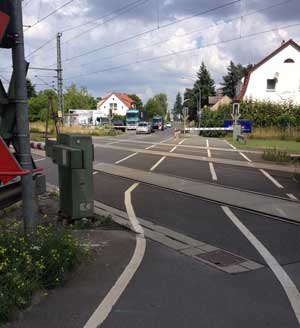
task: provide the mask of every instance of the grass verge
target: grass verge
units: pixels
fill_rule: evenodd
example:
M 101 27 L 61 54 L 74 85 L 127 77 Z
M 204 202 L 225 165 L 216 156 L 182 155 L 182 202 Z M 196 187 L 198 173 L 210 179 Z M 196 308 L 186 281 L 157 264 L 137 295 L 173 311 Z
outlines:
M 228 136 L 225 138 L 232 144 L 238 148 L 252 148 L 271 149 L 275 149 L 288 152 L 299 152 L 300 154 L 300 142 L 296 141 L 289 140 L 263 139 L 247 139 L 246 144 L 242 144 L 238 142 L 232 140 L 232 137 Z
M 65 127 L 60 127 L 60 132 L 63 133 L 67 133 L 82 134 L 96 136 L 116 136 L 122 133 L 121 132 L 121 131 L 113 129 L 113 128 L 109 126 L 93 127 L 79 127 L 73 126 L 71 127 L 67 126 L 63 126 Z M 31 123 L 30 124 L 30 129 L 32 140 L 37 141 L 42 141 L 44 140 L 45 128 L 45 122 L 33 122 Z M 50 123 L 48 129 L 49 137 L 53 137 L 55 133 L 55 129 L 53 123 Z
M 71 235 L 64 230 L 52 227 L 45 227 L 39 226 L 35 232 L 25 235 L 22 232 L 21 226 L 17 223 L 8 225 L 3 223 L 0 227 L 0 284 L 1 288 L 0 293 L 0 325 L 10 320 L 14 313 L 29 306 L 34 292 L 40 290 L 54 288 L 63 284 L 67 274 L 79 264 L 83 255 L 83 251 Z

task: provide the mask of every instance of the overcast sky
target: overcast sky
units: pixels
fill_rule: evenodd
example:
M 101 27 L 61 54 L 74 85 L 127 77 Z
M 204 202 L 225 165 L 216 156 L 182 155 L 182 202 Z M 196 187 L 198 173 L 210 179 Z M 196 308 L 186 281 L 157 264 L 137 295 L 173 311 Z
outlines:
M 71 0 L 23 0 L 24 24 L 33 26 L 25 31 L 26 52 L 28 61 L 32 67 L 56 67 L 56 33 L 62 31 L 62 48 L 64 87 L 74 82 L 79 86 L 86 86 L 95 97 L 102 96 L 113 91 L 138 94 L 144 101 L 161 91 L 168 95 L 169 107 L 172 107 L 177 92 L 191 86 L 202 61 L 206 64 L 217 85 L 221 82 L 230 60 L 242 64 L 255 63 L 279 46 L 282 40 L 293 39 L 300 43 L 300 26 L 291 26 L 299 23 L 300 0 L 294 0 L 128 0 L 75 0 L 46 19 L 42 18 Z M 39 90 L 45 88 L 54 81 L 55 72 L 29 70 L 29 75 Z M 1 77 L 9 78 L 9 69 L 2 68 L 10 64 L 10 52 L 1 49 Z M 253 36 L 249 35 L 274 29 L 270 32 Z

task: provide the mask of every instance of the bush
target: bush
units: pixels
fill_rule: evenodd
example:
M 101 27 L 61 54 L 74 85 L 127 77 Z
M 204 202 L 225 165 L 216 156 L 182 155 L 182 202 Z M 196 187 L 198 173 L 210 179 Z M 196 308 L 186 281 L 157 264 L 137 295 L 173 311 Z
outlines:
M 64 282 L 65 274 L 74 268 L 81 260 L 82 251 L 72 237 L 62 229 L 56 229 L 52 227 L 45 227 L 39 226 L 35 232 L 24 236 L 18 224 L 1 226 L 0 235 L 0 284 L 1 288 L 0 295 L 0 324 L 9 320 L 14 311 L 23 309 L 30 304 L 33 292 L 38 289 L 51 288 L 59 286 Z

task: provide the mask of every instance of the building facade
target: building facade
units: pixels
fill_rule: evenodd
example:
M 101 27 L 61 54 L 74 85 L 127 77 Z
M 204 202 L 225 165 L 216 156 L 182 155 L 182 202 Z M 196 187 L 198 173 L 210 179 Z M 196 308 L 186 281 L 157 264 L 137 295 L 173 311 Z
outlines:
M 116 115 L 125 116 L 127 111 L 128 110 L 135 107 L 135 101 L 129 97 L 125 94 L 119 93 L 111 93 L 110 95 L 106 96 L 101 100 L 98 102 L 97 107 L 97 111 L 101 113 L 101 115 L 108 117 L 113 117 L 113 115 Z
M 300 104 L 300 46 L 292 40 L 283 42 L 281 46 L 268 56 L 253 67 L 242 81 L 242 87 L 241 92 L 238 97 L 239 100 L 246 99 L 251 99 L 261 101 L 281 102 L 286 101 L 290 101 L 296 104 Z

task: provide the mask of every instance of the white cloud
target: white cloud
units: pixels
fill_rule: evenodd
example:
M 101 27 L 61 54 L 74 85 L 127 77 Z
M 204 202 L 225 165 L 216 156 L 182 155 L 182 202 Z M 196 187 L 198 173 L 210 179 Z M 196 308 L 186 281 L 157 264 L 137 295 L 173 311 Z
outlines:
M 204 60 L 216 82 L 220 82 L 230 60 L 244 64 L 255 63 L 279 46 L 282 39 L 294 38 L 300 41 L 300 28 L 282 29 L 266 34 L 239 40 L 145 62 L 140 61 L 194 48 L 200 45 L 205 45 L 230 39 L 240 34 L 244 35 L 295 22 L 295 0 L 291 0 L 290 4 L 244 18 L 241 31 L 241 22 L 237 20 L 227 23 L 219 24 L 229 18 L 240 15 L 242 7 L 238 6 L 225 10 L 213 12 L 209 15 L 196 17 L 144 35 L 140 37 L 118 44 L 71 61 L 64 61 L 63 66 L 64 70 L 65 86 L 73 82 L 79 85 L 86 85 L 95 96 L 100 96 L 113 90 L 139 94 L 144 101 L 158 92 L 167 92 L 171 107 L 178 91 L 191 86 L 193 81 L 183 80 L 179 76 L 195 77 L 200 65 Z M 32 66 L 46 67 L 56 62 L 55 36 L 58 32 L 68 28 L 82 25 L 81 27 L 63 33 L 63 60 L 67 59 L 97 48 L 102 47 L 142 32 L 157 27 L 155 0 L 151 0 L 98 27 L 66 43 L 65 42 L 80 33 L 114 16 L 98 19 L 110 11 L 124 6 L 132 1 L 113 0 L 109 1 L 87 0 L 77 0 L 26 32 L 26 53 L 28 54 L 42 45 L 48 40 L 55 39 L 30 58 Z M 160 0 L 160 25 L 191 15 L 202 10 L 214 7 L 226 1 L 213 0 L 209 2 L 202 0 Z M 66 0 L 41 0 L 41 11 L 38 1 L 24 9 L 24 22 L 32 24 L 66 2 Z M 246 10 L 255 10 L 274 4 L 271 0 L 259 0 L 248 3 Z M 105 69 L 122 65 L 122 68 L 68 80 L 69 77 Z M 10 58 L 1 59 L 9 52 L 0 50 L 1 64 L 10 63 Z M 51 83 L 55 72 L 38 73 L 49 78 L 45 80 Z M 215 27 L 192 33 L 191 31 L 218 24 Z M 34 76 L 37 72 L 28 73 L 34 82 L 41 83 Z M 155 43 L 169 39 L 170 40 L 159 45 Z M 125 55 L 114 57 L 124 52 L 130 52 Z M 94 19 L 94 24 L 86 23 Z M 298 12 L 300 8 L 299 2 L 297 6 Z

